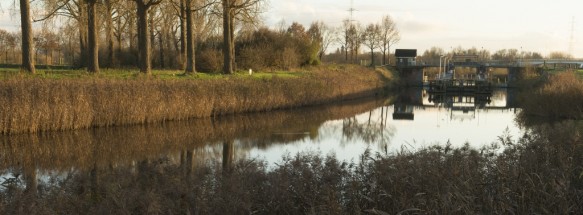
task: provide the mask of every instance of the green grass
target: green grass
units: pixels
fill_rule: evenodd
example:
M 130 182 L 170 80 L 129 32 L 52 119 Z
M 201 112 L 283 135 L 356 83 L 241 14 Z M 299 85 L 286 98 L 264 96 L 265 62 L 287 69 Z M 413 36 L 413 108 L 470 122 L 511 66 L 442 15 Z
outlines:
M 93 74 L 81 69 L 77 70 L 65 69 L 38 69 L 35 75 L 22 72 L 17 68 L 0 68 L 0 80 L 14 78 L 35 78 L 58 79 L 88 79 L 95 78 L 118 79 L 137 79 L 146 78 L 146 76 L 135 69 L 103 69 L 97 74 Z M 234 77 L 241 78 L 269 79 L 274 77 L 283 78 L 294 78 L 304 76 L 305 72 L 282 71 L 270 72 L 254 72 L 251 76 L 245 71 L 237 72 L 233 75 L 226 75 L 218 73 L 205 73 L 199 72 L 192 75 L 185 75 L 182 70 L 153 70 L 150 78 L 166 80 L 189 79 L 217 79 Z
M 576 75 L 580 78 L 583 79 L 583 69 L 578 69 L 580 70 L 575 71 Z

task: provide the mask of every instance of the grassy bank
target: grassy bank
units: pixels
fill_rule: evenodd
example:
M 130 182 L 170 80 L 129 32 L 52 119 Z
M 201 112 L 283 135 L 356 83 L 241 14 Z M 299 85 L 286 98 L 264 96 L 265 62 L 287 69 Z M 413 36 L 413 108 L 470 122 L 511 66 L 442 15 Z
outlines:
M 265 111 L 326 103 L 372 95 L 390 84 L 392 77 L 390 72 L 354 66 L 329 66 L 313 68 L 297 74 L 269 75 L 264 74 L 224 76 L 203 75 L 182 77 L 175 74 L 157 75 L 150 77 L 142 77 L 125 73 L 110 75 L 106 73 L 94 76 L 84 74 L 68 77 L 66 72 L 45 72 L 35 76 L 6 74 L 0 82 L 0 133 L 5 134 L 76 129 L 100 126 L 110 126 L 198 118 L 237 113 Z
M 537 84 L 533 84 L 534 90 L 524 92 L 521 97 L 523 108 L 521 115 L 522 118 L 526 118 L 534 116 L 552 119 L 583 119 L 583 80 L 578 77 L 578 75 L 572 72 L 563 72 L 547 76 L 541 81 L 531 81 Z
M 58 179 L 36 183 L 29 180 L 6 182 L 4 192 L 0 192 L 0 214 L 247 214 L 579 214 L 583 212 L 583 144 L 580 132 L 583 126 L 580 122 L 564 122 L 559 124 L 534 127 L 518 140 L 502 135 L 498 144 L 506 147 L 502 153 L 494 146 L 481 149 L 440 147 L 434 147 L 412 152 L 404 151 L 396 155 L 384 156 L 365 153 L 359 163 L 349 163 L 337 160 L 332 156 L 324 157 L 307 153 L 284 157 L 282 161 L 271 167 L 259 160 L 241 160 L 232 164 L 209 162 L 195 168 L 190 167 L 188 155 L 180 164 L 169 162 L 167 158 L 145 159 L 132 166 L 94 166 L 90 171 L 72 172 Z

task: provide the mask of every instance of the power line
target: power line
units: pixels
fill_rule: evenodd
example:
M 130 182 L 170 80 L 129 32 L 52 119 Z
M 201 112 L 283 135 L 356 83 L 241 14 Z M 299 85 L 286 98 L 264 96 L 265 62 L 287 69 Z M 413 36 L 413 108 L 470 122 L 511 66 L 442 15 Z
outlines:
M 350 22 L 356 21 L 353 18 L 353 14 L 356 10 L 357 11 L 354 7 L 354 0 L 351 0 L 350 8 L 348 9 L 350 17 L 349 19 L 349 23 Z

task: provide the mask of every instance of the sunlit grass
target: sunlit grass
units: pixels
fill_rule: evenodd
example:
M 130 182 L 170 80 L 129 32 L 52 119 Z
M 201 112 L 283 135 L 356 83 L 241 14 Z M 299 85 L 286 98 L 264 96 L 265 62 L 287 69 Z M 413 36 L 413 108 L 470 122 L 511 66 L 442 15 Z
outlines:
M 209 79 L 220 79 L 236 77 L 239 78 L 245 78 L 260 79 L 277 77 L 282 78 L 293 78 L 300 77 L 306 73 L 304 72 L 286 71 L 262 72 L 253 72 L 250 76 L 247 71 L 241 71 L 231 75 L 226 75 L 218 73 L 207 73 L 201 72 L 185 75 L 183 70 L 152 70 L 151 76 L 147 76 L 134 69 L 101 69 L 100 73 L 96 74 L 90 73 L 83 69 L 37 69 L 36 74 L 30 74 L 25 72 L 21 72 L 19 68 L 0 68 L 0 80 L 14 78 L 34 78 L 57 79 L 98 79 L 102 78 L 109 79 L 119 79 L 123 80 L 132 79 L 143 79 L 147 78 L 151 79 L 172 80 L 189 80 L 200 79 L 204 80 Z

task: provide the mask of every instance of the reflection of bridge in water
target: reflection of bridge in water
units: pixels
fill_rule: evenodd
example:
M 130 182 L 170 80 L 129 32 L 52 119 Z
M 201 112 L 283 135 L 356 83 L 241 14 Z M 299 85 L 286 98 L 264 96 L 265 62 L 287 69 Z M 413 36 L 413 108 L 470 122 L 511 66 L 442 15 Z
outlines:
M 477 110 L 506 110 L 518 108 L 515 102 L 515 93 L 511 90 L 494 90 L 487 94 L 481 93 L 432 93 L 425 89 L 416 88 L 418 89 L 410 89 L 397 100 L 394 105 L 393 120 L 414 120 L 414 111 L 420 109 L 424 110 L 437 109 L 444 109 L 450 112 L 450 117 L 454 117 L 456 114 L 474 117 Z

